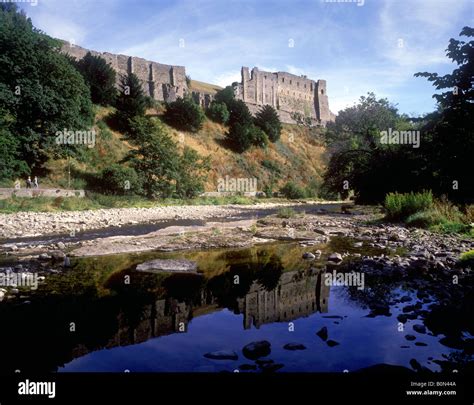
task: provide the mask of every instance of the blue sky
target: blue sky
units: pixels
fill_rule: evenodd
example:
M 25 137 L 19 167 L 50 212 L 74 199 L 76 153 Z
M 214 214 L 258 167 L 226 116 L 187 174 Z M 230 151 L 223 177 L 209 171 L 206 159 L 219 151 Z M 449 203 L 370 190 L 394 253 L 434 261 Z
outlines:
M 21 5 L 36 26 L 52 36 L 68 40 L 86 48 L 136 56 L 168 64 L 184 65 L 189 75 L 194 79 L 224 86 L 240 79 L 240 66 L 257 66 L 263 70 L 280 71 L 307 75 L 310 79 L 327 79 L 330 108 L 334 113 L 353 104 L 359 97 L 371 91 L 397 104 L 400 111 L 411 114 L 423 114 L 435 109 L 432 85 L 422 78 L 414 78 L 413 74 L 419 71 L 450 73 L 455 66 L 444 56 L 450 38 L 457 37 L 463 26 L 474 26 L 474 0 L 360 0 L 340 2 L 328 2 L 324 0 L 135 0 L 37 0 L 38 5 L 25 4 Z

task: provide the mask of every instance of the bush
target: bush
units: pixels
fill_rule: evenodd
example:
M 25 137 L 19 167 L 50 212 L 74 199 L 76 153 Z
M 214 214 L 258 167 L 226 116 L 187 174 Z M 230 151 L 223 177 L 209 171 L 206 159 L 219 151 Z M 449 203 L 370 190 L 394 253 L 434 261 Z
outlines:
M 230 108 L 235 99 L 234 95 L 234 91 L 232 87 L 233 86 L 228 86 L 223 89 L 217 92 L 214 97 L 214 101 L 218 103 L 224 103 L 227 107 L 228 111 Z
M 429 210 L 417 212 L 409 216 L 404 222 L 409 226 L 423 228 L 429 228 L 433 226 L 438 225 L 444 221 L 443 217 L 435 210 Z
M 279 166 L 278 166 L 276 162 L 268 159 L 264 159 L 261 163 L 263 167 L 267 168 L 269 170 L 275 174 L 277 176 L 281 175 L 281 170 Z
M 230 114 L 225 103 L 213 101 L 209 107 L 207 111 L 207 114 L 209 118 L 213 121 L 218 123 L 225 124 L 228 122 Z
M 278 210 L 277 217 L 280 218 L 286 218 L 286 219 L 295 217 L 296 215 L 296 211 L 290 207 L 284 207 Z
M 234 123 L 231 127 L 227 136 L 231 143 L 234 149 L 239 152 L 244 152 L 252 146 L 253 142 L 253 137 L 252 126 L 238 123 Z
M 195 132 L 199 131 L 202 127 L 205 117 L 203 112 L 199 105 L 189 98 L 178 98 L 176 101 L 168 104 L 164 117 L 165 121 L 170 125 L 180 130 Z
M 286 198 L 293 199 L 297 199 L 304 198 L 306 197 L 305 192 L 303 189 L 293 182 L 289 180 L 280 190 L 280 191 Z
M 282 126 L 277 112 L 273 107 L 269 105 L 264 105 L 256 115 L 255 120 L 255 125 L 266 133 L 270 141 L 275 142 L 280 138 Z
M 132 168 L 117 164 L 116 164 L 104 169 L 101 173 L 99 177 L 100 184 L 98 185 L 102 193 L 113 195 L 125 195 L 140 194 L 142 191 L 141 183 L 137 172 Z
M 413 192 L 404 194 L 398 193 L 390 193 L 386 195 L 384 205 L 386 212 L 387 219 L 392 220 L 405 220 L 410 216 L 418 212 L 428 210 L 433 207 L 433 197 L 431 191 L 424 191 L 420 193 L 413 193 Z
M 268 146 L 269 140 L 267 135 L 264 131 L 257 127 L 252 125 L 250 131 L 251 131 L 252 143 L 257 146 L 260 147 L 265 148 Z
M 474 250 L 470 250 L 470 251 L 462 253 L 460 257 L 461 262 L 470 266 L 474 266 Z

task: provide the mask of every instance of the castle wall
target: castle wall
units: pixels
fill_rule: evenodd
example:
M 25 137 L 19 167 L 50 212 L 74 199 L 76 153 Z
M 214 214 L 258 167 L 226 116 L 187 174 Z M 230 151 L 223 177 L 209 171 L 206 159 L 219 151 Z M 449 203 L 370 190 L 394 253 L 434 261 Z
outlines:
M 106 52 L 98 52 L 67 43 L 63 43 L 62 52 L 68 54 L 76 59 L 82 59 L 89 51 L 92 55 L 101 57 L 105 59 L 117 73 L 117 85 L 119 84 L 121 75 L 125 75 L 133 72 L 139 79 L 145 94 L 156 100 L 169 102 L 175 101 L 177 97 L 183 97 L 188 91 L 186 76 L 185 67 L 179 66 L 166 65 L 136 57 L 114 54 Z
M 299 76 L 284 72 L 271 72 L 261 71 L 255 67 L 250 73 L 248 67 L 242 67 L 241 73 L 242 79 L 241 83 L 233 89 L 236 98 L 244 101 L 254 115 L 262 106 L 267 104 L 273 106 L 278 112 L 282 122 L 291 123 L 295 122 L 291 114 L 298 113 L 305 117 L 310 117 L 314 124 L 324 125 L 335 118 L 329 109 L 328 98 L 326 92 L 326 81 L 322 80 L 316 81 L 309 79 L 305 76 Z

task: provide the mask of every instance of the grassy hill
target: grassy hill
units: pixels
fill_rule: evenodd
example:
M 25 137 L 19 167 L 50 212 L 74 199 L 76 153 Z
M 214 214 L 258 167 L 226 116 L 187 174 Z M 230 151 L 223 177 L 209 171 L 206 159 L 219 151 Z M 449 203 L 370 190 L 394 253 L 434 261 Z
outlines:
M 217 191 L 217 180 L 226 176 L 237 178 L 257 178 L 258 191 L 273 181 L 274 185 L 273 190 L 277 191 L 282 185 L 291 180 L 304 187 L 311 183 L 320 183 L 324 165 L 324 148 L 318 140 L 321 129 L 309 129 L 292 125 L 284 125 L 281 138 L 278 142 L 270 144 L 266 150 L 254 147 L 242 154 L 232 151 L 226 144 L 226 127 L 206 119 L 202 128 L 197 134 L 179 131 L 165 124 L 166 128 L 177 143 L 191 147 L 204 156 L 210 156 L 211 168 L 205 187 L 206 191 Z M 87 188 L 87 176 L 98 172 L 113 163 L 119 162 L 127 153 L 131 147 L 122 134 L 111 129 L 107 124 L 107 118 L 113 112 L 112 108 L 97 107 L 94 129 L 96 133 L 96 144 L 94 148 L 84 147 L 81 160 L 71 159 L 71 188 Z M 41 187 L 68 187 L 68 163 L 67 159 L 57 160 L 51 159 L 46 166 L 50 172 L 46 179 L 41 179 Z M 162 109 L 154 109 L 147 113 L 161 117 Z
M 215 94 L 217 91 L 222 90 L 222 87 L 216 85 L 198 81 L 194 80 L 191 80 L 190 85 L 190 87 L 189 85 L 191 91 L 197 91 L 211 94 Z

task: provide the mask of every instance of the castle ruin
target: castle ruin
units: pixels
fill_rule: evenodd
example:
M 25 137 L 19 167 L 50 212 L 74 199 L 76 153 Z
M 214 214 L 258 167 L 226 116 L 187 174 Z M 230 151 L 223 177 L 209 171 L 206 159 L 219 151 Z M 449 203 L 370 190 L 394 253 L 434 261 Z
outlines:
M 89 52 L 94 56 L 102 57 L 117 73 L 117 84 L 119 84 L 120 76 L 134 73 L 139 79 L 145 94 L 156 100 L 160 101 L 173 102 L 179 97 L 182 97 L 189 92 L 186 79 L 185 67 L 181 66 L 166 65 L 136 57 L 90 50 L 65 42 L 61 49 L 62 52 L 67 54 L 78 60 L 81 59 Z
M 333 121 L 335 116 L 329 109 L 328 97 L 326 93 L 326 80 L 315 81 L 303 76 L 299 76 L 284 72 L 271 72 L 261 71 L 255 66 L 250 73 L 248 67 L 242 67 L 241 71 L 242 79 L 241 83 L 233 86 L 235 97 L 245 102 L 252 114 L 256 114 L 261 107 L 267 104 L 273 106 L 277 111 L 282 122 L 289 123 L 296 123 L 298 118 L 309 119 L 312 125 L 321 125 L 325 126 L 327 122 Z M 202 108 L 208 108 L 215 95 L 209 92 L 194 91 L 188 87 L 185 66 L 167 65 L 135 57 L 105 52 L 99 52 L 83 48 L 79 46 L 65 42 L 60 50 L 78 60 L 83 58 L 89 51 L 93 56 L 102 57 L 117 73 L 117 87 L 120 82 L 120 76 L 134 73 L 139 79 L 145 94 L 158 101 L 172 102 L 179 98 L 189 94 Z
M 334 115 L 329 109 L 328 97 L 326 91 L 326 80 L 315 81 L 303 76 L 299 76 L 284 72 L 272 72 L 260 71 L 257 67 L 253 68 L 250 75 L 248 67 L 242 67 L 241 71 L 242 81 L 234 87 L 235 97 L 245 102 L 254 115 L 262 106 L 268 104 L 276 109 L 282 122 L 289 123 L 295 123 L 296 116 L 309 119 L 313 125 L 324 125 L 328 122 L 334 120 Z

